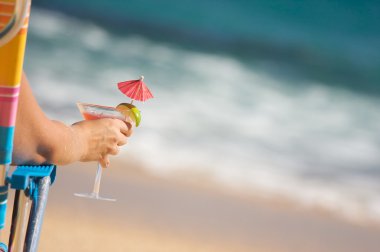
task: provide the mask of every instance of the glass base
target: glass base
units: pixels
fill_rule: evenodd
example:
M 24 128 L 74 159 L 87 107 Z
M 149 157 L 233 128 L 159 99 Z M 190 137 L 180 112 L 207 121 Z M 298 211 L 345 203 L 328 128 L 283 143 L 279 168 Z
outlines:
M 74 193 L 75 196 L 85 198 L 100 200 L 109 201 L 115 202 L 116 200 L 117 199 L 107 198 L 106 198 L 99 196 L 99 194 L 93 192 L 91 193 Z

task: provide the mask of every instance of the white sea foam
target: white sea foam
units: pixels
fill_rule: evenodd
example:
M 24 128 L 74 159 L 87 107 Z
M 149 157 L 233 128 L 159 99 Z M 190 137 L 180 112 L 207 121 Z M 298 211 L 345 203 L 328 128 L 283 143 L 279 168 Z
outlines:
M 125 149 L 126 156 L 132 155 L 144 163 L 150 171 L 162 176 L 167 176 L 180 170 L 189 170 L 209 176 L 225 185 L 242 190 L 250 190 L 266 197 L 280 196 L 289 198 L 309 207 L 320 206 L 354 220 L 375 220 L 380 222 L 380 167 L 380 123 L 379 100 L 365 96 L 315 83 L 294 85 L 259 72 L 231 57 L 190 51 L 169 44 L 157 43 L 138 36 L 117 36 L 86 22 L 34 9 L 32 20 L 26 67 L 35 92 L 44 109 L 53 117 L 72 122 L 81 118 L 74 104 L 78 101 L 113 105 L 125 100 L 116 88 L 117 81 L 136 78 L 144 74 L 156 98 L 140 105 L 143 118 L 141 128 L 136 129 L 134 137 Z

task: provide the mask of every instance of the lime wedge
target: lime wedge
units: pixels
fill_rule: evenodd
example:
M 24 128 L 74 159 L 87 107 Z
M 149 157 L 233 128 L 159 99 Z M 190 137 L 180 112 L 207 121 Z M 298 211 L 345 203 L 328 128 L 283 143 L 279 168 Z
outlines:
M 127 116 L 132 119 L 135 123 L 136 127 L 139 126 L 141 119 L 141 114 L 138 108 L 135 106 L 129 103 L 122 103 L 118 105 L 117 105 L 116 109 L 126 116 Z

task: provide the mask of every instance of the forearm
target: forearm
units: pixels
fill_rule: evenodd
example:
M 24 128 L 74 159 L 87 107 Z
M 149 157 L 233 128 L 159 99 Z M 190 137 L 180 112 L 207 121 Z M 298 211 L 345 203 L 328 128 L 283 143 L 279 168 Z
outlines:
M 64 123 L 58 121 L 50 120 L 45 128 L 46 132 L 40 135 L 41 138 L 39 139 L 35 153 L 35 158 L 38 163 L 51 163 L 59 165 L 63 165 L 82 160 L 83 155 L 86 153 L 86 142 L 83 138 L 83 134 L 78 127 L 65 125 Z
M 59 165 L 65 165 L 80 160 L 85 151 L 83 147 L 86 146 L 81 141 L 81 137 L 72 126 L 68 126 L 62 123 L 55 121 L 47 121 L 44 125 L 46 132 L 38 135 L 38 139 L 34 140 L 32 135 L 29 135 L 27 140 L 16 140 L 15 145 L 13 159 L 15 164 L 34 164 L 51 163 Z M 19 138 L 16 134 L 17 139 Z
M 65 164 L 80 160 L 85 150 L 86 146 L 82 137 L 73 126 L 68 126 L 60 122 L 54 121 L 47 118 L 35 100 L 26 78 L 23 76 L 21 86 L 15 132 L 14 143 L 13 162 L 16 164 L 37 164 L 46 163 Z

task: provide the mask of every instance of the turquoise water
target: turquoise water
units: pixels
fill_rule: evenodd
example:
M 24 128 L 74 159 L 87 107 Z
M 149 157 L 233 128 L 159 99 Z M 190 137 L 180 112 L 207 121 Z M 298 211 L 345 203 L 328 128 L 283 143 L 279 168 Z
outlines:
M 220 9 L 201 14 L 205 7 L 173 7 L 170 1 L 160 1 L 168 4 L 168 8 L 157 12 L 158 6 L 154 4 L 140 6 L 137 1 L 129 1 L 130 8 L 124 8 L 122 2 L 115 1 L 115 16 L 98 16 L 96 11 L 107 10 L 108 2 L 94 1 L 91 8 L 79 8 L 85 11 L 67 15 L 74 5 L 85 5 L 82 1 L 54 1 L 62 12 L 53 12 L 38 8 L 33 8 L 25 66 L 39 102 L 50 116 L 70 123 L 82 119 L 74 104 L 78 101 L 110 105 L 126 101 L 116 88 L 117 81 L 137 78 L 144 75 L 156 98 L 140 105 L 143 117 L 142 124 L 124 149 L 125 158 L 134 158 L 146 165 L 150 172 L 163 176 L 169 176 L 180 171 L 208 177 L 226 186 L 258 194 L 264 197 L 286 197 L 308 207 L 319 206 L 338 213 L 352 220 L 380 220 L 380 154 L 380 118 L 378 90 L 379 43 L 379 34 L 376 26 L 378 6 L 367 1 L 351 10 L 333 11 L 335 7 L 330 7 L 323 21 L 317 19 L 326 3 L 320 1 L 313 3 L 320 7 L 306 8 L 311 2 L 299 3 L 307 12 L 294 13 L 287 9 L 289 2 L 269 3 L 217 2 Z M 214 28 L 219 21 L 218 14 L 231 20 L 240 15 L 242 20 L 224 22 L 222 28 Z M 171 27 L 187 27 L 186 35 L 180 35 Z M 125 22 L 125 30 L 114 26 L 112 19 Z M 370 10 L 371 15 L 361 18 L 360 14 Z M 132 13 L 123 21 L 123 13 Z M 264 26 L 256 20 L 267 20 Z M 211 22 L 209 28 L 201 23 Z M 34 3 L 48 5 L 41 0 Z M 250 15 L 254 9 L 258 15 Z M 203 1 L 201 6 L 211 2 Z
M 103 0 L 87 1 L 63 0 L 36 0 L 34 4 L 68 13 L 100 24 L 120 34 L 138 34 L 155 40 L 166 41 L 188 47 L 232 54 L 252 63 L 257 68 L 276 73 L 283 73 L 281 77 L 303 78 L 324 81 L 331 85 L 340 85 L 358 90 L 379 93 L 380 89 L 380 4 L 377 0 L 354 1 L 321 1 L 317 0 L 295 1 L 286 0 L 266 1 L 197 0 L 193 1 L 185 0 L 180 1 L 170 0 L 157 1 L 143 0 L 126 1 L 122 0 L 107 1 Z

